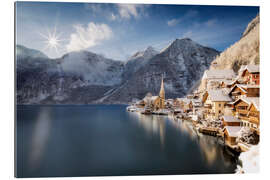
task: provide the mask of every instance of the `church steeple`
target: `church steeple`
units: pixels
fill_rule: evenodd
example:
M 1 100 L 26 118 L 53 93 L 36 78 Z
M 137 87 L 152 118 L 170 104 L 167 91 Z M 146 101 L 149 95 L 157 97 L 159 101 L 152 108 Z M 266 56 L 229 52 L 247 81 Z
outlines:
M 159 95 L 162 99 L 165 99 L 165 93 L 163 80 L 163 76 L 162 74 L 161 82 L 161 86 L 160 90 Z

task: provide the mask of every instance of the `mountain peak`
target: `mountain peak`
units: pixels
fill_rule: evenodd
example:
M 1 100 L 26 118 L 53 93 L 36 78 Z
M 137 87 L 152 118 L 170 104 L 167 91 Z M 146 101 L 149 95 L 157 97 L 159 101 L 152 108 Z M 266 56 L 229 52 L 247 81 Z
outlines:
M 148 46 L 145 50 L 136 52 L 136 53 L 129 58 L 129 60 L 141 58 L 145 59 L 149 59 L 155 55 L 158 54 L 158 50 L 157 52 L 152 46 Z
M 22 57 L 24 58 L 26 57 L 39 58 L 37 57 L 42 58 L 47 58 L 49 57 L 42 52 L 38 50 L 28 48 L 22 45 L 16 45 L 16 56 Z

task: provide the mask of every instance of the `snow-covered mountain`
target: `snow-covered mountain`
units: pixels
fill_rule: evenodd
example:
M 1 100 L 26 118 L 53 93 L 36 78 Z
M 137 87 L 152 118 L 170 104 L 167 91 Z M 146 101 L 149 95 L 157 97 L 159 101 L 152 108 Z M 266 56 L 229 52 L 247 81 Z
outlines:
M 213 49 L 202 46 L 189 39 L 176 39 L 171 45 L 160 53 L 149 47 L 145 51 L 140 51 L 131 56 L 126 63 L 105 58 L 103 56 L 87 51 L 73 52 L 69 53 L 58 59 L 52 59 L 42 56 L 38 56 L 34 53 L 27 56 L 21 56 L 17 51 L 17 102 L 20 104 L 31 104 L 35 103 L 48 104 L 78 104 L 101 103 L 128 103 L 134 98 L 143 98 L 147 92 L 158 93 L 160 87 L 161 73 L 165 76 L 164 83 L 167 98 L 180 97 L 186 94 L 189 90 L 200 78 L 204 70 L 208 68 L 211 62 L 220 52 Z M 33 53 L 38 51 L 28 49 Z
M 28 57 L 35 58 L 48 58 L 45 54 L 40 51 L 32 49 L 27 48 L 21 45 L 16 45 L 16 54 L 17 58 L 19 56 L 22 58 Z
M 134 73 L 139 69 L 145 65 L 148 61 L 150 59 L 154 56 L 159 53 L 158 51 L 154 50 L 154 48 L 150 46 L 143 51 L 139 51 L 137 52 L 129 58 L 125 65 L 125 68 L 122 76 L 124 81 L 129 78 Z
M 247 26 L 240 39 L 225 50 L 213 61 L 216 63 L 209 68 L 214 69 L 226 69 L 230 68 L 237 72 L 241 66 L 241 65 L 254 64 L 259 64 L 260 62 L 260 17 L 258 14 Z
M 176 39 L 169 47 L 165 49 L 160 53 L 155 55 L 151 58 L 147 60 L 143 60 L 145 64 L 136 70 L 123 82 L 121 86 L 114 90 L 109 92 L 111 93 L 105 97 L 96 102 L 113 103 L 130 102 L 133 98 L 138 99 L 143 98 L 147 92 L 151 92 L 153 94 L 158 94 L 160 88 L 161 76 L 164 73 L 164 83 L 166 94 L 166 98 L 172 98 L 184 96 L 200 79 L 203 74 L 204 70 L 208 68 L 212 61 L 219 53 L 219 52 L 211 48 L 205 47 L 196 43 L 190 39 L 187 38 L 183 39 Z
M 105 58 L 100 55 L 85 51 L 75 52 L 69 53 L 58 59 L 52 59 L 42 56 L 38 56 L 37 57 L 38 51 L 26 48 L 22 46 L 18 46 L 22 51 L 16 52 L 17 92 L 17 100 L 18 104 L 31 104 L 35 103 L 48 104 L 86 104 L 91 102 L 97 98 L 101 98 L 105 92 L 116 85 L 121 83 L 121 77 L 124 65 L 122 62 Z M 28 55 L 21 54 L 21 52 L 27 52 Z M 37 52 L 37 53 L 28 53 L 29 52 Z

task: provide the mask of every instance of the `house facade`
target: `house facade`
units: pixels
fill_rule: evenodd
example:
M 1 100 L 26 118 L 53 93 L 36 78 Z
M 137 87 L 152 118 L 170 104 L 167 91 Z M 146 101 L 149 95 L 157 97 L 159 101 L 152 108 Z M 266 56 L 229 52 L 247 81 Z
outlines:
M 206 118 L 217 119 L 222 116 L 224 115 L 225 110 L 225 106 L 227 103 L 232 101 L 233 100 L 220 89 L 217 90 L 208 90 L 203 96 L 202 103 L 203 101 L 205 116 Z

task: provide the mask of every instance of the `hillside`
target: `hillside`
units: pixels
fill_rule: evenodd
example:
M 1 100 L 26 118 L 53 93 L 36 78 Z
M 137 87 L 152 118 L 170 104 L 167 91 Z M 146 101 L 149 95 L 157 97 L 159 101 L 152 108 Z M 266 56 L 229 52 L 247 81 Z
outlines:
M 223 52 L 215 59 L 210 67 L 210 69 L 226 69 L 231 68 L 236 72 L 238 71 L 241 65 L 252 64 L 259 64 L 260 62 L 259 48 L 260 42 L 259 36 L 260 28 L 260 18 L 258 14 L 247 26 L 247 27 L 239 41 L 235 42 L 233 45 L 228 48 Z

